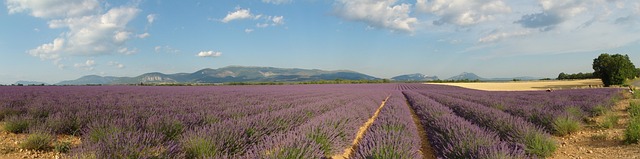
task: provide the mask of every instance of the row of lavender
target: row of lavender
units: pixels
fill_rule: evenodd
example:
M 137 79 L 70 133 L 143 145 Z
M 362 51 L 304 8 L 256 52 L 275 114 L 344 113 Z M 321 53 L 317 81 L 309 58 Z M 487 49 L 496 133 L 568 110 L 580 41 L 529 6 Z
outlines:
M 391 89 L 391 85 L 306 85 L 304 86 L 257 86 L 215 87 L 18 87 L 4 87 L 0 92 L 0 116 L 7 123 L 22 121 L 28 121 L 28 128 L 22 131 L 50 131 L 60 134 L 69 134 L 81 136 L 84 143 L 76 150 L 78 155 L 89 154 L 101 158 L 185 157 L 190 158 L 210 157 L 217 158 L 235 158 L 243 156 L 254 158 L 280 158 L 295 157 L 316 158 L 340 153 L 351 143 L 360 125 L 370 117 Z
M 544 128 L 550 132 L 560 131 L 562 125 L 557 121 L 562 121 L 568 118 L 583 118 L 587 116 L 594 115 L 601 109 L 608 109 L 614 102 L 620 90 L 615 89 L 564 90 L 552 92 L 533 91 L 519 92 L 495 92 L 479 91 L 447 86 L 429 85 L 412 85 L 410 86 L 399 86 L 415 111 L 421 117 L 422 121 L 427 130 L 430 141 L 438 156 L 446 158 L 500 158 L 543 157 L 550 156 L 555 150 L 556 144 Z M 540 122 L 539 117 L 544 117 L 551 122 Z M 479 139 L 474 141 L 467 141 L 468 138 Z M 487 142 L 493 140 L 501 142 Z

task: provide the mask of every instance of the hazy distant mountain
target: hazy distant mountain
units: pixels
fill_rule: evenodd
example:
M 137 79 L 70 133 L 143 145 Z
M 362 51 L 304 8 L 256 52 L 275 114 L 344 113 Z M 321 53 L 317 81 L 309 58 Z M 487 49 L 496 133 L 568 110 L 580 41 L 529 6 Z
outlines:
M 392 80 L 397 81 L 427 81 L 438 80 L 438 77 L 436 76 L 428 76 L 423 74 L 417 73 L 413 74 L 409 74 L 396 76 L 391 78 Z
M 25 81 L 21 80 L 14 83 L 15 84 L 30 85 L 39 85 L 43 84 L 46 85 L 48 84 L 44 82 L 32 81 Z
M 289 82 L 304 81 L 327 80 L 343 79 L 348 80 L 374 80 L 379 78 L 352 71 L 345 70 L 331 71 L 327 71 L 315 69 L 282 68 L 266 67 L 254 67 L 234 66 L 222 67 L 224 68 L 214 69 L 207 68 L 191 73 L 164 74 L 157 72 L 147 73 L 134 77 L 117 77 L 107 76 L 105 77 L 94 75 L 85 76 L 75 80 L 63 81 L 56 84 L 61 85 L 72 85 L 95 84 L 124 84 L 147 83 L 213 83 L 236 82 Z
M 449 78 L 446 80 L 482 80 L 485 78 L 480 77 L 477 75 L 473 73 L 465 72 L 464 72 L 460 74 Z
M 521 76 L 522 77 L 503 78 L 484 78 L 477 75 L 473 73 L 465 72 L 464 72 L 460 74 L 449 78 L 446 80 L 466 80 L 464 79 L 471 80 L 477 80 L 475 79 L 482 81 L 510 81 L 514 79 L 526 81 L 529 80 L 534 80 L 543 79 L 539 77 Z

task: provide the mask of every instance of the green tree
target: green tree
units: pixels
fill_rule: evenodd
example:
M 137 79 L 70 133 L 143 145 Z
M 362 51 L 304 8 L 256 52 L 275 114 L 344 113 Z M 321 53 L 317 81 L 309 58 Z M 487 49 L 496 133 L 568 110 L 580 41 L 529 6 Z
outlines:
M 606 53 L 602 53 L 598 58 L 594 59 L 593 63 L 594 75 L 600 78 L 606 87 L 613 85 L 619 85 L 624 83 L 625 79 L 630 79 L 635 77 L 636 68 L 627 55 L 615 54 L 611 55 Z

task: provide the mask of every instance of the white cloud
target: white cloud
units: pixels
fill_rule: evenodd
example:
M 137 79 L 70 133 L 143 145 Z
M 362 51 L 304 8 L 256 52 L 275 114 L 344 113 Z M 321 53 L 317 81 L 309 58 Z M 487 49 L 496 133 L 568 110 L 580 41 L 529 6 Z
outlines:
M 283 25 L 284 23 L 284 17 L 282 16 L 275 16 L 272 18 L 273 24 L 274 25 Z
M 75 17 L 89 15 L 97 13 L 100 11 L 100 3 L 96 0 L 7 0 L 6 2 L 7 8 L 10 14 L 17 13 L 25 12 L 29 12 L 32 16 L 40 18 L 58 18 Z
M 524 36 L 528 35 L 532 33 L 530 30 L 521 30 L 523 31 L 505 32 L 500 32 L 496 31 L 490 34 L 479 39 L 478 38 L 478 42 L 483 43 L 488 43 L 495 42 L 499 41 L 503 39 L 515 37 Z
M 431 22 L 436 25 L 451 24 L 462 26 L 467 26 L 476 24 L 494 19 L 496 15 L 511 13 L 511 8 L 502 0 L 417 0 L 416 5 L 417 9 L 423 12 L 433 14 L 438 16 L 438 19 Z
M 109 66 L 113 66 L 117 68 L 121 69 L 125 68 L 125 65 L 118 62 L 113 61 L 109 61 L 108 64 Z
M 137 53 L 137 49 L 131 49 L 124 47 L 119 49 L 118 48 L 118 53 L 125 54 L 125 55 L 129 55 Z
M 146 32 L 142 34 L 138 34 L 137 37 L 141 39 L 143 39 L 149 37 L 150 35 L 150 34 Z
M 410 16 L 411 8 L 411 4 L 404 3 L 396 4 L 398 0 L 337 0 L 336 10 L 340 17 L 348 20 L 364 22 L 372 26 L 386 28 L 397 31 L 412 32 L 415 30 L 415 26 L 418 22 L 417 18 Z
M 135 52 L 135 50 L 130 50 L 125 47 L 126 42 L 130 40 L 133 34 L 127 30 L 127 26 L 135 17 L 140 10 L 135 7 L 131 7 L 125 6 L 112 8 L 104 12 L 97 0 L 51 0 L 47 1 L 33 0 L 7 0 L 7 7 L 10 13 L 20 13 L 24 12 L 38 18 L 42 18 L 48 20 L 49 28 L 65 30 L 61 34 L 50 43 L 43 44 L 33 49 L 26 51 L 31 55 L 46 60 L 53 60 L 56 65 L 63 66 L 60 61 L 63 57 L 70 56 L 74 56 L 99 55 L 117 53 L 130 54 Z
M 250 33 L 254 31 L 254 29 L 248 29 L 248 28 L 244 30 L 245 32 L 246 33 Z
M 280 4 L 285 4 L 290 3 L 293 1 L 291 0 L 263 0 L 261 1 L 265 3 Z
M 258 23 L 257 22 L 256 27 L 260 28 L 264 28 L 269 26 L 269 24 L 267 23 Z
M 249 9 L 243 9 L 239 8 L 235 10 L 237 11 L 231 12 L 230 12 L 221 20 L 223 23 L 227 23 L 234 20 L 248 19 L 253 17 L 253 15 L 251 14 Z
M 156 15 L 154 14 L 148 14 L 150 15 L 146 15 L 148 16 L 146 17 L 149 24 L 153 24 L 156 18 Z
M 74 68 L 75 66 L 76 68 L 85 70 L 89 71 L 94 70 L 94 67 L 96 64 L 94 60 L 88 60 L 84 63 L 78 63 L 74 64 Z
M 198 53 L 197 56 L 200 57 L 218 57 L 222 55 L 222 53 L 221 52 L 211 51 L 202 51 Z
M 157 53 L 171 53 L 175 54 L 180 53 L 180 50 L 175 49 L 167 45 L 163 46 L 156 46 L 154 47 L 154 51 Z

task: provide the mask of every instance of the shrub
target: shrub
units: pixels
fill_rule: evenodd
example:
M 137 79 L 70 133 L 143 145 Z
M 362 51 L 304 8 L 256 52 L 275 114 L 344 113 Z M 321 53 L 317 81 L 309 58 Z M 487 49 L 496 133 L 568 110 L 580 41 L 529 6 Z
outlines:
M 600 127 L 605 128 L 612 128 L 617 125 L 618 125 L 619 119 L 619 117 L 613 113 L 611 112 L 608 113 L 607 112 L 604 118 L 604 120 L 600 125 Z
M 640 102 L 637 102 L 633 101 L 635 102 L 630 102 L 630 106 L 628 110 L 629 113 L 631 117 L 635 117 L 640 115 Z
M 186 140 L 183 144 L 183 148 L 185 152 L 186 158 L 211 157 L 212 157 L 216 156 L 219 152 L 219 151 L 213 142 L 203 137 L 199 137 L 195 136 L 197 137 L 190 138 Z
M 606 113 L 608 110 L 607 108 L 602 105 L 598 105 L 594 107 L 591 110 L 591 116 L 598 116 L 606 114 Z
M 25 142 L 21 143 L 19 146 L 24 149 L 35 150 L 47 150 L 51 148 L 51 142 L 53 141 L 53 137 L 50 134 L 41 132 L 36 132 L 31 134 L 27 137 L 27 138 Z
M 80 124 L 76 119 L 75 117 L 71 116 L 67 116 L 60 114 L 55 114 L 51 116 L 45 121 L 45 125 L 55 133 L 61 134 L 74 135 L 78 135 L 80 132 L 81 125 Z
M 5 130 L 12 133 L 21 133 L 26 132 L 29 127 L 30 123 L 30 119 L 24 116 L 13 116 L 9 117 L 5 120 L 4 129 Z
M 69 142 L 63 141 L 61 142 L 57 142 L 53 145 L 54 149 L 56 152 L 65 153 L 69 152 L 69 151 L 71 147 L 71 143 Z
M 640 117 L 638 117 L 636 116 L 631 119 L 628 126 L 624 131 L 624 142 L 629 144 L 632 143 L 638 143 L 638 142 L 640 139 Z
M 571 117 L 567 116 L 563 117 L 559 117 L 555 119 L 553 123 L 554 129 L 556 134 L 562 136 L 576 132 L 580 130 L 581 128 L 581 123 L 577 120 Z
M 531 154 L 534 154 L 540 157 L 547 157 L 551 156 L 556 149 L 556 145 L 555 141 L 551 138 L 542 134 L 538 133 L 530 133 L 525 136 L 525 151 Z

